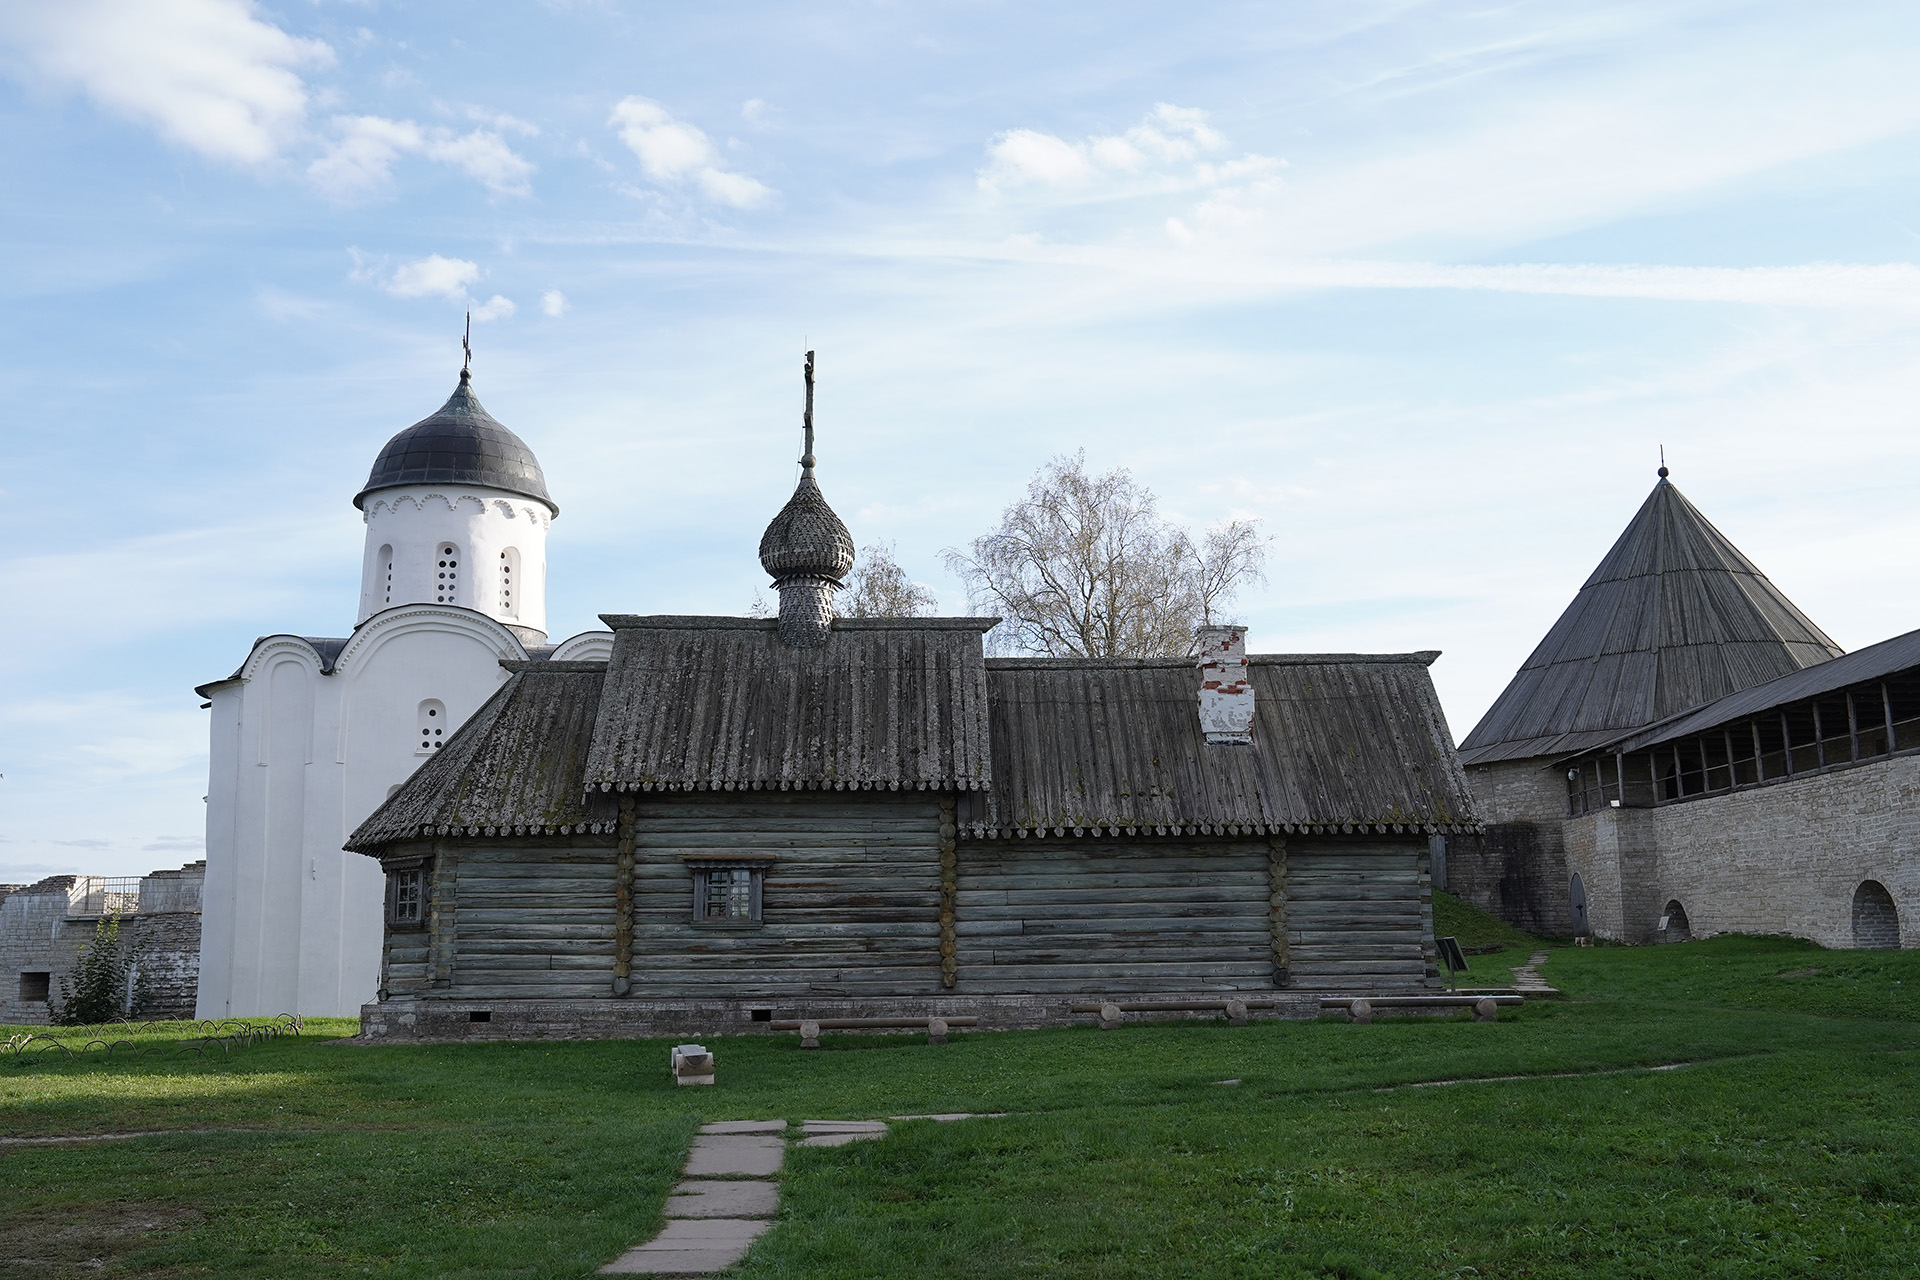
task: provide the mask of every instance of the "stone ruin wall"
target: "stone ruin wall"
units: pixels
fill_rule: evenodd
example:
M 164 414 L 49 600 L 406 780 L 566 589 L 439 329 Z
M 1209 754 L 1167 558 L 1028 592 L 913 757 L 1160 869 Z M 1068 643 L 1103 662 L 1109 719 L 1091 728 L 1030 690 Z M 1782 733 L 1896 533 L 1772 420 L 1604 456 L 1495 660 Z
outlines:
M 53 876 L 28 886 L 0 886 L 0 1024 L 46 1025 L 58 1005 L 64 979 L 72 976 L 101 916 L 87 912 L 99 877 Z M 121 916 L 121 946 L 140 951 L 148 1002 L 133 1015 L 142 1020 L 193 1018 L 198 982 L 201 921 L 199 906 L 204 863 L 195 863 L 176 871 L 157 872 L 141 879 L 138 910 Z M 22 1000 L 24 973 L 50 973 L 50 1001 Z

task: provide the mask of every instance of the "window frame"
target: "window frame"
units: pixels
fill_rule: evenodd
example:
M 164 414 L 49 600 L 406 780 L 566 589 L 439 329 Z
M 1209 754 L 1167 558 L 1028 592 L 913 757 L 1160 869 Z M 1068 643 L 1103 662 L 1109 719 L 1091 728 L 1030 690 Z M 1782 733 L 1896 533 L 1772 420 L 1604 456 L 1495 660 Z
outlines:
M 690 923 L 694 928 L 722 930 L 760 929 L 764 927 L 764 883 L 773 861 L 770 857 L 735 857 L 690 858 L 687 862 L 691 880 Z M 712 872 L 746 871 L 750 874 L 749 913 L 746 917 L 710 917 L 705 914 Z
M 389 928 L 397 930 L 421 930 L 426 928 L 427 902 L 426 870 L 424 864 L 409 866 L 388 868 L 385 907 L 386 922 Z M 411 884 L 414 915 L 404 918 L 400 914 L 403 896 L 402 884 Z

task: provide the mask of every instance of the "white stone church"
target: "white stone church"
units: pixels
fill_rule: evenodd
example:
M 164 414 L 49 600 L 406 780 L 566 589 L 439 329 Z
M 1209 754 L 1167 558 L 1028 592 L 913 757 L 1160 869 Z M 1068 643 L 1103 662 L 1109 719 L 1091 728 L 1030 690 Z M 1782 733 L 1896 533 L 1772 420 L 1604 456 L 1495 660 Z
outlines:
M 206 872 L 197 1017 L 208 1018 L 280 1014 L 357 1016 L 379 987 L 385 877 L 376 860 L 341 850 L 348 836 L 508 678 L 501 660 L 607 660 L 612 634 L 594 630 L 548 645 L 545 612 L 547 532 L 558 511 L 533 452 L 479 404 L 466 369 L 444 407 L 390 439 L 352 503 L 362 511 L 366 533 L 360 601 L 352 633 L 334 639 L 276 634 L 258 640 L 233 676 L 197 688 L 212 710 Z

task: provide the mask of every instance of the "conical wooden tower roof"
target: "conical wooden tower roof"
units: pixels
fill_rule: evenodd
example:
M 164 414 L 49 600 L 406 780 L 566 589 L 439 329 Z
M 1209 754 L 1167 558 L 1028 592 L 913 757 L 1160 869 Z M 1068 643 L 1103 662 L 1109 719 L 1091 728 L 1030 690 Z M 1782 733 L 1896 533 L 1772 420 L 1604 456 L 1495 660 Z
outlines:
M 1654 490 L 1573 601 L 1459 749 L 1465 764 L 1576 753 L 1698 705 L 1839 656 L 1844 653 L 1682 495 L 1662 467 Z

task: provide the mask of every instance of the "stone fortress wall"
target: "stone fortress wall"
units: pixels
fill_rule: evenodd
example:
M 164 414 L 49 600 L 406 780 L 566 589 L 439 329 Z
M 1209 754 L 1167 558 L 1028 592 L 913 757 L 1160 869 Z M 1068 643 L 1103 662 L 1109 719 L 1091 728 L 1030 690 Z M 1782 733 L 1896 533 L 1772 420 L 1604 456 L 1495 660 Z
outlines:
M 1855 935 L 1855 896 L 1865 881 L 1877 882 L 1892 896 L 1901 947 L 1920 946 L 1920 793 L 1920 755 L 1885 758 L 1768 785 L 1651 808 L 1609 808 L 1565 820 L 1567 872 L 1582 875 L 1594 935 L 1633 944 L 1678 938 L 1677 918 L 1664 935 L 1656 927 L 1671 903 L 1679 903 L 1692 938 L 1722 933 L 1789 934 L 1835 949 L 1871 944 Z

